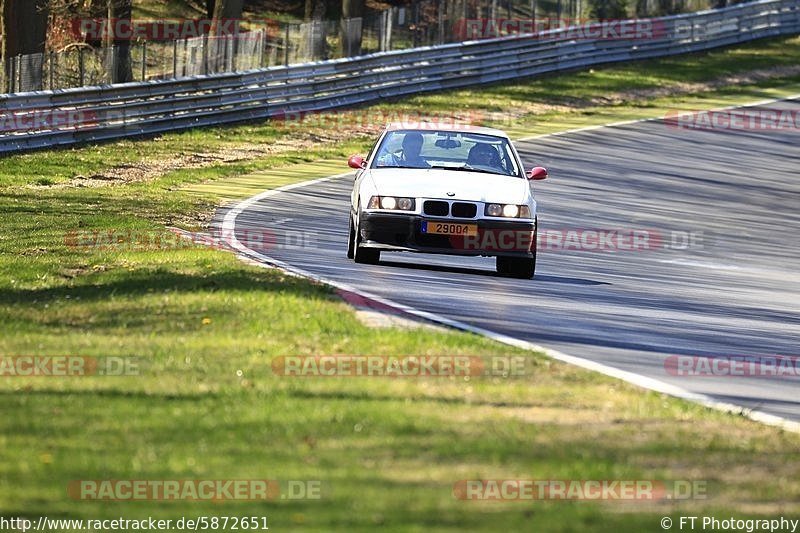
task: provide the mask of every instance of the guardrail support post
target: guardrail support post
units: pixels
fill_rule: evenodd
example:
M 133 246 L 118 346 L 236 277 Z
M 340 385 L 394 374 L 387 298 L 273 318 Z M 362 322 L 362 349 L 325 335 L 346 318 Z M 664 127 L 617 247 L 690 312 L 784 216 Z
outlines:
M 203 38 L 202 55 L 203 53 L 202 62 L 202 74 L 208 74 L 209 70 L 208 66 L 209 60 L 208 47 L 210 40 L 210 36 L 206 34 Z
M 419 19 L 420 3 L 413 3 L 413 25 L 414 27 L 412 43 L 413 41 L 413 47 L 419 47 Z
M 284 63 L 287 67 L 289 63 L 289 49 L 290 29 L 290 25 L 287 23 L 286 25 L 284 41 Z
M 6 60 L 8 67 L 8 93 L 15 93 L 16 73 L 16 58 L 12 57 Z
M 54 91 L 54 71 L 55 67 L 54 64 L 56 55 L 52 50 L 49 54 L 49 89 Z
M 261 68 L 265 67 L 265 62 L 267 42 L 267 32 L 265 27 L 262 31 L 260 51 L 259 66 Z
M 437 0 L 438 27 L 438 44 L 444 44 L 444 15 L 443 11 L 444 5 L 444 0 Z
M 85 86 L 85 75 L 84 54 L 84 49 L 79 47 L 79 70 L 80 86 Z
M 178 44 L 177 46 L 178 41 L 176 40 L 174 41 L 173 42 L 173 78 L 177 78 L 177 60 Z
M 147 41 L 145 40 L 142 45 L 142 57 L 141 80 L 146 82 L 147 64 Z
M 18 79 L 18 83 L 17 87 L 18 91 L 23 92 L 23 78 L 22 57 L 22 53 L 16 57 L 18 64 L 17 63 Z

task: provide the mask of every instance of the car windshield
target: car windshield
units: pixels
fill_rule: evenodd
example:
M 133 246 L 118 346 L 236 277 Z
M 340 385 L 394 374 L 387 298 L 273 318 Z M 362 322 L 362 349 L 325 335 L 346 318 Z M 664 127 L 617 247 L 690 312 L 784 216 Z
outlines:
M 509 141 L 503 137 L 467 132 L 441 131 L 398 130 L 388 132 L 382 140 L 373 160 L 372 168 L 433 168 L 457 171 L 469 171 L 508 176 L 522 177 L 517 161 Z

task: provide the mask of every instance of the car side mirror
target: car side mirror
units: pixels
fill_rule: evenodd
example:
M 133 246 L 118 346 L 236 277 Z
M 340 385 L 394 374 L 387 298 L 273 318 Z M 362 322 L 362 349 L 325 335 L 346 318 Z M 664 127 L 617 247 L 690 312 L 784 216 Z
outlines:
M 363 157 L 359 155 L 351 155 L 348 160 L 348 167 L 355 169 L 361 169 L 365 168 L 365 161 Z
M 548 174 L 547 170 L 543 167 L 535 167 L 528 173 L 528 180 L 543 180 L 547 178 Z

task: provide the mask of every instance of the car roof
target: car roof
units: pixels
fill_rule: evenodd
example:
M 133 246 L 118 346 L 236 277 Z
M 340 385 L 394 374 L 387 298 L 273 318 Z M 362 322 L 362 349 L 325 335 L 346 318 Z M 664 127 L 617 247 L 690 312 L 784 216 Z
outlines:
M 397 122 L 390 123 L 385 127 L 386 131 L 406 130 L 423 132 L 430 131 L 448 131 L 466 133 L 471 133 L 496 136 L 508 139 L 508 135 L 501 130 L 487 127 L 474 126 L 466 123 L 462 124 L 443 124 L 435 121 L 430 123 L 420 122 L 412 124 Z

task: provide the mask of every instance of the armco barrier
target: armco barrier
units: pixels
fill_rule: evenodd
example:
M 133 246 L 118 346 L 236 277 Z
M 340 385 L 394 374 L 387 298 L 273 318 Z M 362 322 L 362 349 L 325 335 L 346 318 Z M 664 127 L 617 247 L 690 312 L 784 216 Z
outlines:
M 719 47 L 766 37 L 800 33 L 800 0 L 765 0 L 714 10 L 649 20 L 661 30 L 650 39 L 576 39 L 568 27 L 540 33 L 373 54 L 359 57 L 269 68 L 237 73 L 0 96 L 0 116 L 3 120 L 0 135 L 0 154 L 86 142 L 106 140 L 267 118 L 287 113 L 317 111 L 423 92 L 496 82 L 608 63 L 667 56 Z

